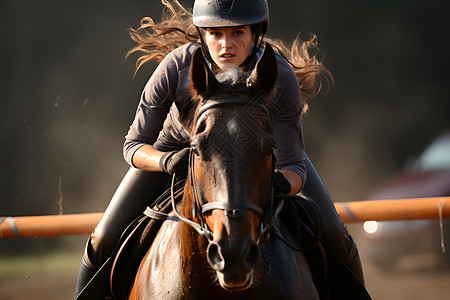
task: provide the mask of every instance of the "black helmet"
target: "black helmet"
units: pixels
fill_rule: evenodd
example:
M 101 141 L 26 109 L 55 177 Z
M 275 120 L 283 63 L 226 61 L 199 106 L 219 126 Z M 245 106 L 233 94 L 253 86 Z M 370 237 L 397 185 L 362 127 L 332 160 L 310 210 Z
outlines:
M 269 10 L 267 0 L 195 0 L 193 7 L 193 23 L 198 28 L 225 27 L 243 26 L 252 25 L 255 35 L 254 46 L 252 52 L 242 65 L 248 65 L 259 50 L 265 33 L 267 32 L 269 16 Z M 207 60 L 214 64 L 216 64 L 212 59 L 200 33 L 201 44 L 203 53 Z
M 267 0 L 195 0 L 193 8 L 193 23 L 198 27 L 227 27 L 252 25 L 262 23 L 262 33 L 266 33 L 269 16 L 269 12 Z

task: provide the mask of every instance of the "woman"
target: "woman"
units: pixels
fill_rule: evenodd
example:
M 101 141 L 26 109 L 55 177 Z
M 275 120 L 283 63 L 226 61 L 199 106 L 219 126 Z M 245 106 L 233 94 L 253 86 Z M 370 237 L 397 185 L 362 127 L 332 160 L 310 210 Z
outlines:
M 102 219 L 88 241 L 77 284 L 77 295 L 112 252 L 121 234 L 128 224 L 145 210 L 146 206 L 154 200 L 164 191 L 170 174 L 184 175 L 187 171 L 189 135 L 178 120 L 179 108 L 190 99 L 188 74 L 191 58 L 195 50 L 200 46 L 212 70 L 217 72 L 228 65 L 238 66 L 248 71 L 252 70 L 262 53 L 268 24 L 268 5 L 266 0 L 253 0 L 215 1 L 199 0 L 195 1 L 192 15 L 175 0 L 162 2 L 166 5 L 165 18 L 156 25 L 151 18 L 144 18 L 139 29 L 130 31 L 132 37 L 139 45 L 129 53 L 140 52 L 144 54 L 137 61 L 137 69 L 150 59 L 161 62 L 144 89 L 134 120 L 126 137 L 124 148 L 124 159 L 132 166 L 113 197 Z M 315 200 L 320 208 L 325 220 L 325 233 L 322 242 L 362 280 L 362 272 L 356 247 L 339 218 L 326 189 L 304 151 L 301 116 L 307 110 L 306 99 L 318 92 L 316 79 L 320 73 L 329 74 L 315 57 L 308 57 L 308 49 L 315 46 L 314 39 L 299 46 L 298 40 L 293 44 L 295 51 L 288 52 L 282 42 L 270 41 L 277 51 L 279 76 L 277 86 L 276 104 L 280 111 L 273 121 L 276 144 L 277 172 L 274 186 L 275 192 L 295 194 L 300 191 Z

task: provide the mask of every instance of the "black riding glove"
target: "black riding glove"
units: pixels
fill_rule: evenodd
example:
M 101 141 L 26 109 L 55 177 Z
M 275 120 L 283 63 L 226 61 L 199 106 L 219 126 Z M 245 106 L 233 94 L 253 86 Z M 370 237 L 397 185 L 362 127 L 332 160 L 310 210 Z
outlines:
M 275 170 L 273 176 L 273 193 L 276 194 L 288 194 L 290 193 L 292 188 L 290 183 L 286 178 L 281 171 Z
M 175 173 L 178 177 L 186 177 L 187 175 L 189 160 L 190 148 L 184 148 L 184 149 L 177 151 L 166 152 L 161 158 L 159 162 L 159 165 L 162 171 L 167 174 L 172 175 Z

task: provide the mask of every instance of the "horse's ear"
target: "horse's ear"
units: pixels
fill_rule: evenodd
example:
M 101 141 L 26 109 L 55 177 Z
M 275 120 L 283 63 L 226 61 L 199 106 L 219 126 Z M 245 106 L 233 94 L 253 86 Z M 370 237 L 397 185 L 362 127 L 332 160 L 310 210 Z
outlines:
M 191 90 L 195 99 L 199 95 L 205 99 L 209 92 L 218 82 L 215 76 L 209 68 L 200 48 L 198 48 L 195 52 L 192 58 L 191 66 L 190 70 L 191 86 Z
M 257 85 L 261 89 L 268 93 L 272 91 L 276 84 L 278 75 L 278 63 L 273 49 L 270 44 L 266 43 L 263 55 L 258 62 L 254 70 L 251 75 L 251 79 L 252 83 Z

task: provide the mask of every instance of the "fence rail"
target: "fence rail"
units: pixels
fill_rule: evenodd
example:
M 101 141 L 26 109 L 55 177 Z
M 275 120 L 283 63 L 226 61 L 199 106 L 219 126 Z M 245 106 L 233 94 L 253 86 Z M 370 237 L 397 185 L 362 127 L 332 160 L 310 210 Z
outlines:
M 431 198 L 398 199 L 380 200 L 356 201 L 335 203 L 336 209 L 344 223 L 362 222 L 372 220 L 382 221 L 391 220 L 437 219 L 450 218 L 450 197 L 435 197 Z M 6 217 L 0 217 L 0 239 L 15 238 L 44 237 L 88 234 L 92 232 L 104 213 L 88 213 L 86 214 L 73 214 L 61 215 Z

